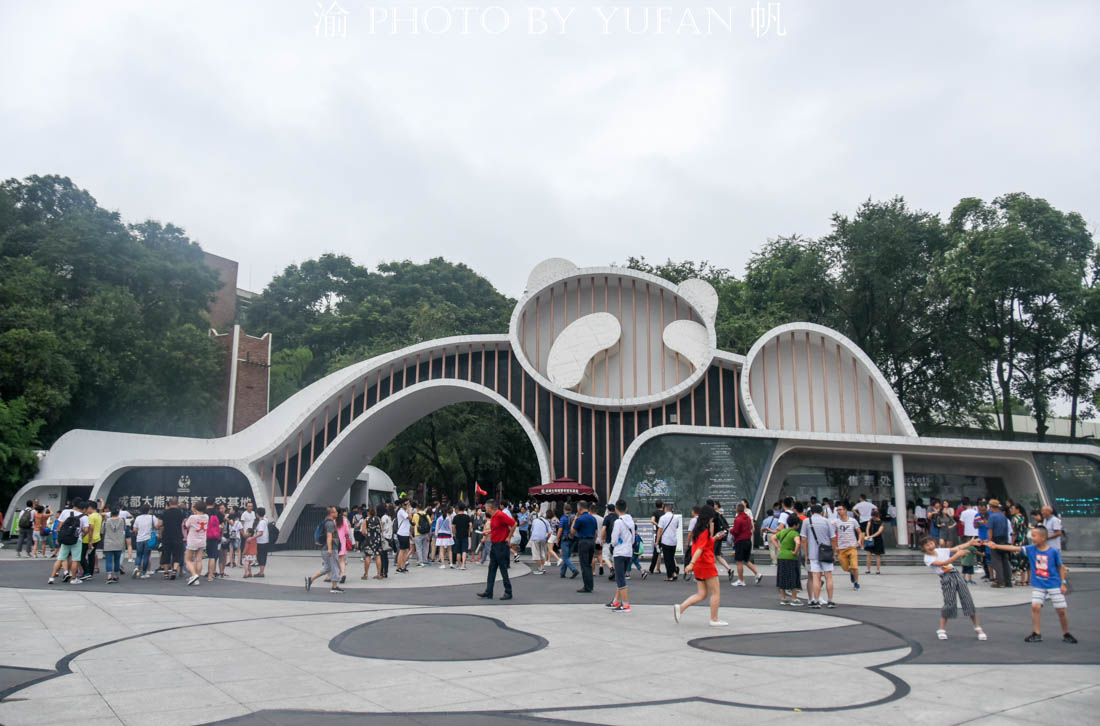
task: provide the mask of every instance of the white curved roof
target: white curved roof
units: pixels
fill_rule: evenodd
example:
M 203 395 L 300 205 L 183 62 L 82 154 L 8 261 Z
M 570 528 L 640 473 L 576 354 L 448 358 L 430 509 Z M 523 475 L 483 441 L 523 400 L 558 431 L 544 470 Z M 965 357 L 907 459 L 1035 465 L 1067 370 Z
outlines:
M 396 486 L 392 479 L 383 471 L 377 467 L 368 465 L 360 473 L 356 478 L 357 481 L 363 481 L 367 483 L 369 490 L 392 492 L 396 492 Z

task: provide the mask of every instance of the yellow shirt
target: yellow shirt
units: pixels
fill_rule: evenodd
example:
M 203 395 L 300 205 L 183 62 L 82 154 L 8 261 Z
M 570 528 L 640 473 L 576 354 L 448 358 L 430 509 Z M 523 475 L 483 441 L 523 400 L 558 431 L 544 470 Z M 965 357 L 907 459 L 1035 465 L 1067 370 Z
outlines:
M 84 536 L 83 541 L 85 544 L 89 543 L 89 537 L 91 537 L 91 542 L 94 543 L 101 541 L 103 517 L 97 512 L 93 512 L 88 515 L 89 523 L 89 532 Z

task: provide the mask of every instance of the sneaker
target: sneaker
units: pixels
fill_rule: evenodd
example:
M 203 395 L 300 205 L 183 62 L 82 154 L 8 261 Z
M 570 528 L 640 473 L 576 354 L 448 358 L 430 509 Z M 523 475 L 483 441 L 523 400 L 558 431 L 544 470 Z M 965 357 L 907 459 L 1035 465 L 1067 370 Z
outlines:
M 612 609 L 620 606 L 621 603 L 615 600 L 612 600 L 605 605 L 606 608 Z
M 783 599 L 782 598 L 779 602 L 780 607 L 781 606 L 786 606 L 790 605 L 790 601 Z
M 1071 644 L 1077 644 L 1078 642 L 1076 638 L 1071 634 L 1067 632 L 1063 636 L 1062 640 L 1066 643 Z
M 728 622 L 720 620 L 712 620 L 708 622 L 710 627 L 724 627 L 728 626 Z
M 1031 643 L 1041 642 L 1042 638 L 1041 634 L 1033 632 L 1028 636 L 1024 640 L 1024 642 Z
M 49 577 L 47 583 L 49 585 L 51 585 L 55 583 L 55 578 L 53 577 Z
M 642 579 L 644 580 L 648 578 L 649 573 L 647 570 L 643 570 L 642 573 Z
M 190 586 L 199 584 L 201 577 L 197 575 L 193 575 L 187 580 L 187 585 Z
M 631 578 L 632 577 L 628 574 L 627 574 L 624 576 L 626 580 L 630 580 Z M 613 577 L 612 579 L 614 579 Z
M 818 601 L 814 600 L 812 600 L 808 603 L 808 607 L 814 609 L 821 609 L 821 605 Z
M 530 574 L 537 575 L 545 575 L 546 571 L 542 569 L 537 569 L 539 570 L 535 570 Z M 467 569 L 464 567 L 460 568 L 463 569 Z
M 948 640 L 948 635 L 944 629 L 938 629 L 936 632 L 937 638 L 940 640 Z
M 805 603 L 799 599 L 795 598 L 790 601 L 789 604 L 792 607 L 801 607 L 805 605 Z
M 463 565 L 458 569 L 462 570 L 466 570 L 467 569 L 467 565 Z M 545 574 L 545 571 L 540 571 L 539 574 Z
M 755 577 L 755 585 L 759 585 L 762 581 L 764 577 L 763 573 L 758 573 Z
M 118 580 L 114 578 L 112 578 L 106 580 L 106 584 L 114 584 L 118 582 Z
M 132 579 L 135 579 L 139 577 L 140 573 L 140 571 L 136 568 L 135 567 L 132 571 L 131 575 Z
M 513 562 L 514 562 L 518 563 L 520 559 L 520 554 L 519 556 L 518 554 L 513 557 Z
M 345 590 L 337 585 L 330 589 L 330 594 L 341 594 L 345 593 Z
M 978 641 L 984 641 L 988 640 L 987 634 L 979 627 L 975 629 Z
M 447 567 L 445 564 L 441 564 L 439 567 L 439 569 L 447 569 Z
M 148 573 L 143 573 L 140 575 L 140 579 L 150 579 L 151 575 Z
M 81 584 L 83 580 L 79 578 L 74 578 L 69 581 L 69 584 L 73 585 L 77 585 Z
M 449 567 L 451 569 L 456 569 L 455 565 L 454 564 L 450 564 Z
M 674 619 L 677 624 L 681 623 L 680 622 L 681 616 L 681 612 L 679 604 L 673 604 L 674 615 Z
M 734 576 L 734 571 L 730 570 L 728 573 L 728 580 L 732 583 L 734 583 L 734 579 L 735 575 Z
M 835 602 L 830 600 L 826 604 L 826 608 L 830 609 L 834 609 L 836 608 L 836 604 Z
M 71 575 L 69 572 L 65 571 L 64 573 L 63 571 L 63 579 L 62 581 L 68 583 L 71 579 Z
M 579 570 L 573 570 L 571 573 L 570 577 L 571 579 L 575 579 L 580 574 Z
M 312 584 L 312 580 L 309 576 L 305 576 L 305 591 L 308 593 L 311 589 Z
M 91 573 L 82 576 L 80 579 L 83 580 L 88 581 L 86 580 L 91 580 L 93 576 Z
M 849 577 L 851 582 L 854 584 L 856 583 L 854 575 L 855 574 L 849 573 Z
M 860 585 L 858 582 L 854 582 L 853 584 L 853 588 L 856 590 L 858 590 L 860 589 Z
M 735 581 L 731 584 L 735 587 L 745 587 L 746 585 L 744 581 L 739 579 Z
M 612 613 L 629 613 L 631 610 L 629 604 L 625 605 L 620 604 L 620 605 L 612 609 Z

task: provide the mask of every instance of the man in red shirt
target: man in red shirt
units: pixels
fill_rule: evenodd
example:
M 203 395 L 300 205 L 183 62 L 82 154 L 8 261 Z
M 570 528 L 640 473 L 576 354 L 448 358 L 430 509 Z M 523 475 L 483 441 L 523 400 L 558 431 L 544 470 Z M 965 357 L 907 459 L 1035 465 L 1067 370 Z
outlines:
M 499 569 L 504 588 L 504 592 L 500 600 L 512 600 L 512 590 L 508 572 L 510 557 L 509 543 L 517 524 L 515 520 L 504 512 L 498 509 L 495 501 L 486 501 L 485 508 L 487 513 L 490 517 L 490 539 L 491 543 L 490 560 L 486 590 L 477 594 L 478 598 L 492 599 L 497 569 Z

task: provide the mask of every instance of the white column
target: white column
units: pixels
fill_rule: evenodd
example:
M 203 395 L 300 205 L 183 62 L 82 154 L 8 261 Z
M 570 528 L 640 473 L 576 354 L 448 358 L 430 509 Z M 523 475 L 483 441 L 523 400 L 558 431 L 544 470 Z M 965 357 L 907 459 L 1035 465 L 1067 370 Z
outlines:
M 898 546 L 908 546 L 907 519 L 907 514 L 903 458 L 901 454 L 892 454 L 892 461 L 895 506 L 897 513 L 896 522 L 895 520 Z

